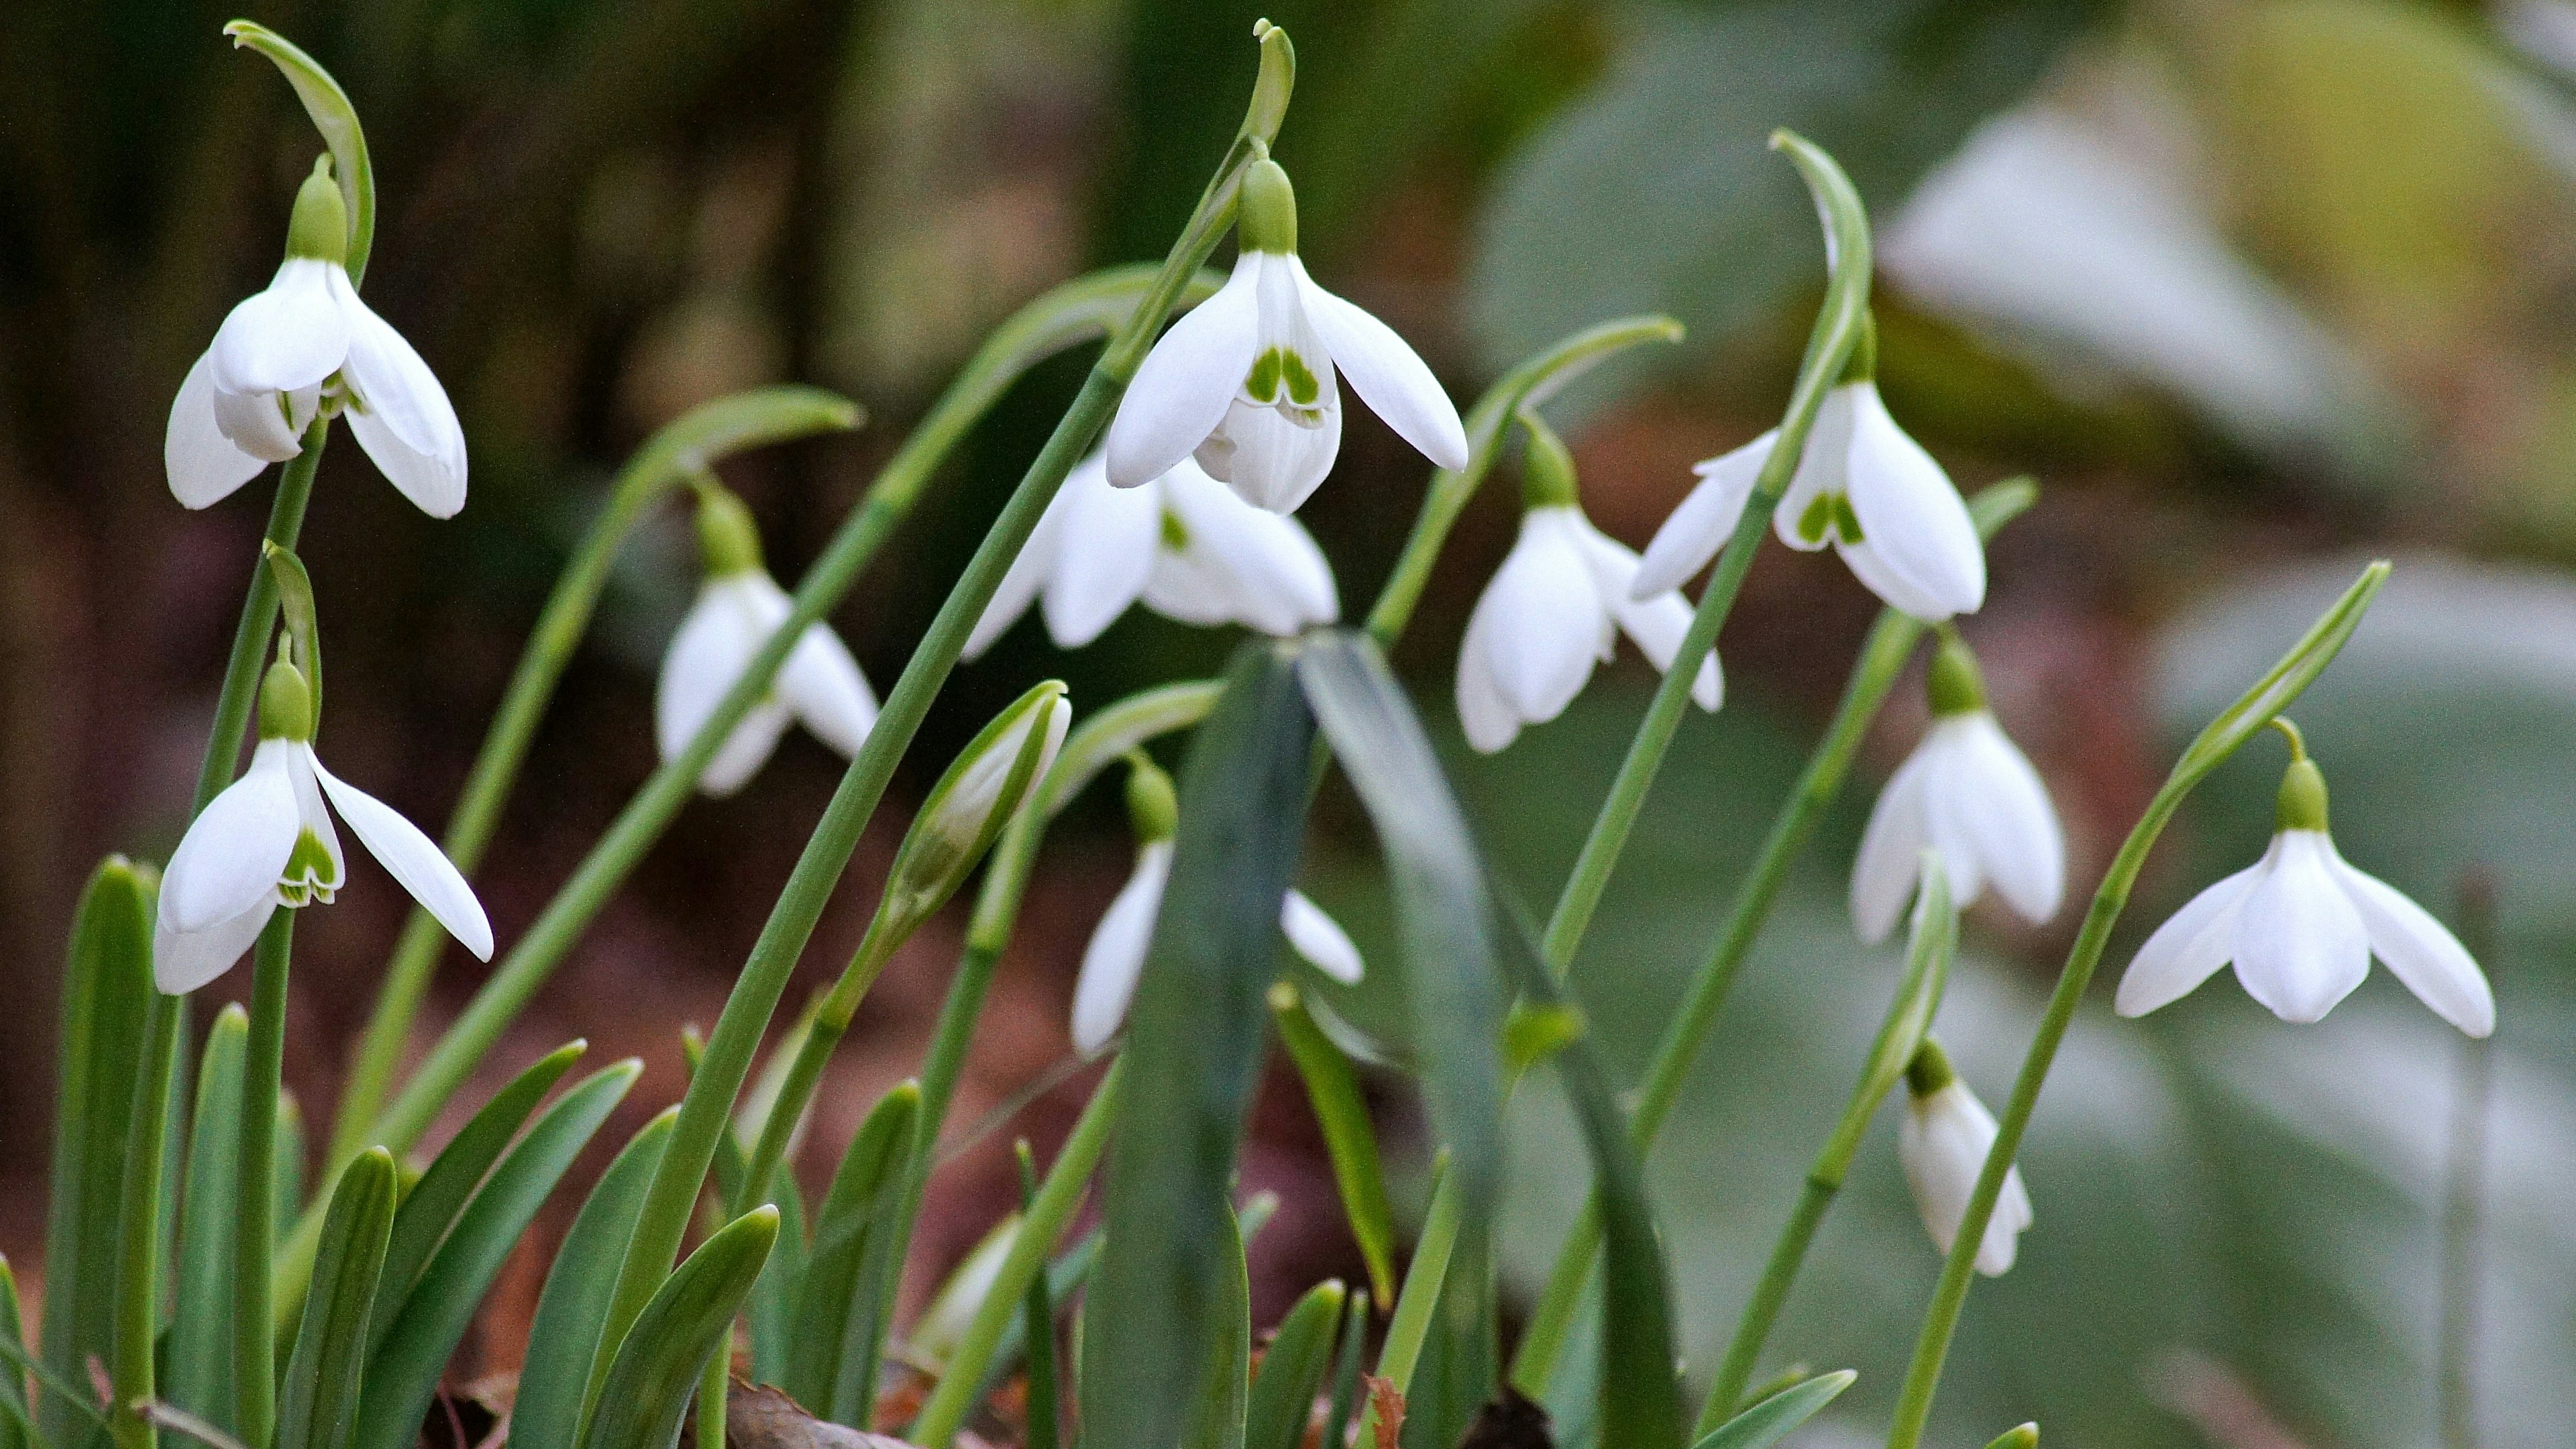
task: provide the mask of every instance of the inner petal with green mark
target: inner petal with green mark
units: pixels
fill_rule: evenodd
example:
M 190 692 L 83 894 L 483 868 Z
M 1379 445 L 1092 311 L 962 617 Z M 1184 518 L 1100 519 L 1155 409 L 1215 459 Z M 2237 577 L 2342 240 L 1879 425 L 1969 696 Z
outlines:
M 1845 494 L 1819 494 L 1812 498 L 1796 521 L 1796 532 L 1801 539 L 1811 544 L 1824 543 L 1830 530 L 1844 545 L 1857 545 L 1863 541 L 1863 532 L 1856 514 Z
M 309 829 L 301 830 L 277 886 L 280 900 L 289 907 L 300 907 L 316 901 L 327 905 L 332 901 L 339 881 L 338 866 L 321 840 Z
M 1178 553 L 1186 551 L 1190 543 L 1190 534 L 1184 522 L 1175 512 L 1167 508 L 1160 515 L 1159 535 L 1162 547 L 1171 552 Z
M 1298 352 L 1285 347 L 1275 346 L 1262 351 L 1248 371 L 1244 384 L 1244 395 L 1253 402 L 1270 405 L 1288 404 L 1301 409 L 1314 408 L 1321 396 L 1321 385 L 1316 373 Z

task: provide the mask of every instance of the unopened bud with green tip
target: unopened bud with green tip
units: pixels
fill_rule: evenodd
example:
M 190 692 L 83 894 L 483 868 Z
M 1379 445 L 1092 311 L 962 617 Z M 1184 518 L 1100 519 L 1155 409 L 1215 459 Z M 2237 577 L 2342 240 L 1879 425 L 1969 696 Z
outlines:
M 2027 1422 L 2008 1431 L 1991 1442 L 1986 1449 L 2036 1449 L 2040 1442 L 2038 1427 L 2035 1422 Z
M 696 480 L 697 508 L 696 523 L 705 577 L 718 579 L 764 568 L 764 558 L 756 521 L 737 495 L 709 476 Z
M 1552 428 L 1532 414 L 1524 413 L 1520 419 L 1527 437 L 1522 464 L 1522 498 L 1524 509 L 1578 506 L 1579 496 L 1575 466 L 1569 450 Z
M 1938 1042 L 1926 1035 L 1909 1062 L 1906 1073 L 1908 1098 L 1899 1136 L 1899 1158 L 1926 1230 L 1938 1250 L 1948 1253 L 1963 1226 L 1970 1200 L 1998 1134 L 1996 1119 L 1956 1073 Z M 2032 1202 L 2016 1165 L 2009 1169 L 1978 1244 L 1975 1268 L 1989 1277 L 2008 1272 L 2016 1257 L 2018 1234 L 2033 1221 Z
M 326 152 L 318 157 L 311 172 L 301 184 L 293 207 L 286 242 L 286 255 L 290 258 L 312 259 L 343 266 L 348 248 L 348 215 L 346 203 L 333 173 L 331 156 Z
M 1032 688 L 988 724 L 961 753 L 934 788 L 900 845 L 872 937 L 882 929 L 901 935 L 916 927 L 960 886 L 1034 790 L 1055 758 L 1069 724 L 1070 706 L 1062 681 L 1048 680 Z

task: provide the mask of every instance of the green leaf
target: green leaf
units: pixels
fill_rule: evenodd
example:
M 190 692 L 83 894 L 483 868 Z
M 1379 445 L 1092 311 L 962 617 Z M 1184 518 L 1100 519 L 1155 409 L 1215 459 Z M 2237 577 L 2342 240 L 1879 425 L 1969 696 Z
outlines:
M 333 157 L 336 177 L 347 208 L 349 228 L 346 268 L 353 286 L 362 281 L 370 254 L 376 216 L 375 190 L 367 144 L 352 103 L 337 81 L 306 52 L 264 26 L 248 20 L 235 20 L 223 28 L 237 46 L 253 49 L 272 60 L 293 87 Z
M 348 1449 L 367 1361 L 371 1319 L 396 1214 L 399 1171 L 390 1153 L 378 1147 L 353 1160 L 333 1189 L 294 1350 L 283 1378 L 275 1449 Z
M 776 1383 L 783 1374 L 793 1340 L 793 1311 L 798 1288 L 808 1270 L 804 1199 L 791 1171 L 774 1171 L 766 1199 L 780 1210 L 781 1223 L 777 1241 L 746 1305 L 751 1376 L 754 1383 Z
M 32 1449 L 34 1431 L 28 1403 L 26 1379 L 18 1365 L 25 1359 L 22 1312 L 13 1274 L 5 1257 L 0 1255 L 0 1449 Z
M 177 1259 L 176 1315 L 169 1333 L 162 1395 L 168 1403 L 229 1432 L 236 1428 L 232 1335 L 235 1222 L 248 1016 L 237 1002 L 220 1012 L 211 1026 L 201 1061 L 189 1145 Z
M 1381 1310 L 1391 1308 L 1394 1296 L 1392 1261 L 1394 1226 L 1372 1123 L 1349 1060 L 1319 1029 L 1295 986 L 1283 981 L 1272 986 L 1269 1003 L 1283 1040 L 1305 1086 L 1313 1110 L 1324 1135 L 1348 1223 L 1368 1269 L 1375 1300 Z
M 763 1204 L 713 1233 L 661 1284 L 620 1343 L 583 1441 L 582 1449 L 670 1449 L 699 1380 L 759 1274 L 778 1233 L 779 1217 L 776 1207 Z
M 306 1150 L 304 1123 L 298 1099 L 281 1089 L 276 1108 L 273 1164 L 274 1210 L 271 1218 L 277 1242 L 283 1247 L 292 1232 L 289 1227 L 302 1203 Z
M 1174 863 L 1131 1014 L 1130 1039 L 1119 1069 L 1138 1079 L 1130 1115 L 1118 1133 L 1104 1188 L 1105 1246 L 1085 1311 L 1087 1342 L 1116 1349 L 1085 1355 L 1079 1393 L 1087 1441 L 1103 1445 L 1167 1445 L 1181 1442 L 1206 1371 L 1205 1347 L 1218 1333 L 1232 1215 L 1228 1202 L 1243 1119 L 1260 1068 L 1265 994 L 1276 969 L 1278 903 L 1292 882 L 1304 832 L 1313 725 L 1297 686 L 1292 646 L 1254 640 L 1239 649 L 1218 702 L 1196 732 L 1183 774 Z
M 1336 1332 L 1350 1296 L 1340 1280 L 1328 1280 L 1307 1291 L 1281 1322 L 1253 1378 L 1245 1418 L 1243 1449 L 1297 1449 L 1313 1416 L 1314 1401 L 1333 1363 Z
M 1334 1446 L 1346 1444 L 1353 1411 L 1360 1395 L 1366 1338 L 1370 1319 L 1366 1297 L 1353 1296 L 1345 1317 L 1340 1345 L 1333 1364 L 1331 1390 L 1319 1444 Z
M 1409 1392 L 1453 1260 L 1460 1223 L 1459 1196 L 1453 1191 L 1444 1191 L 1449 1174 L 1449 1159 L 1445 1149 L 1434 1161 L 1431 1203 L 1380 1351 L 1376 1376 L 1388 1380 L 1400 1395 Z
M 1858 1375 L 1848 1369 L 1815 1376 L 1756 1401 L 1697 1442 L 1692 1449 L 1768 1449 L 1815 1415 L 1853 1383 Z
M 1183 1449 L 1245 1449 L 1250 1343 L 1248 1267 L 1245 1260 L 1241 1219 L 1229 1212 L 1222 1231 L 1225 1256 L 1221 1267 L 1210 1335 L 1198 1352 L 1205 1364 Z
M 587 1049 L 587 1042 L 576 1039 L 538 1060 L 495 1094 L 450 1141 L 401 1200 L 383 1265 L 384 1298 L 389 1307 L 404 1303 L 436 1251 L 469 1208 L 479 1187 L 542 1099 Z M 372 1329 L 374 1345 L 380 1346 L 393 1323 L 389 1312 Z
M 152 884 L 145 869 L 112 855 L 94 873 L 78 905 L 64 983 L 55 1131 L 49 1196 L 41 1361 L 57 1380 L 86 1384 L 90 1359 L 112 1360 L 119 1210 L 134 1083 L 144 1074 L 145 1025 L 154 989 L 151 976 Z M 81 1449 L 92 1430 L 60 1396 L 43 1396 L 35 1407 L 40 1439 L 61 1449 Z
M 780 1387 L 818 1416 L 852 1427 L 866 1428 L 882 1339 L 877 1294 L 860 1292 L 871 1253 L 884 1240 L 888 1208 L 901 1194 L 902 1175 L 920 1128 L 922 1097 L 919 1084 L 906 1080 L 878 1101 L 846 1150 L 818 1210 L 806 1269 L 795 1300 L 789 1349 Z
M 793 384 L 758 387 L 702 403 L 658 430 L 622 469 L 618 497 L 623 500 L 631 489 L 641 494 L 648 487 L 655 491 L 737 453 L 824 433 L 857 428 L 866 417 L 857 403 L 828 390 Z
M 676 1105 L 657 1115 L 628 1142 L 604 1173 L 567 1232 L 539 1297 L 511 1417 L 511 1443 L 533 1449 L 562 1449 L 575 1433 L 588 1372 L 594 1357 L 616 1269 L 678 1110 Z
M 389 1274 L 377 1317 L 390 1320 L 369 1363 L 355 1441 L 356 1449 L 409 1449 L 429 1408 L 442 1373 L 495 1276 L 565 1172 L 630 1089 L 642 1066 L 631 1058 L 604 1069 L 572 1088 L 540 1117 L 494 1169 L 404 1297 L 394 1295 Z

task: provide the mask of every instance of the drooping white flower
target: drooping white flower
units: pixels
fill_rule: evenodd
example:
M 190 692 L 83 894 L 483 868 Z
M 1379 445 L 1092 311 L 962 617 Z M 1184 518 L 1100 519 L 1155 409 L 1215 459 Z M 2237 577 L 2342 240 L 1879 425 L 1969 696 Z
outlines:
M 1576 503 L 1571 462 L 1552 432 L 1533 424 L 1524 466 L 1525 508 L 1517 541 L 1472 611 L 1458 659 L 1455 697 L 1470 746 L 1488 754 L 1508 747 L 1523 726 L 1555 719 L 1584 687 L 1597 663 L 1611 658 L 1617 633 L 1624 631 L 1658 670 L 1670 671 L 1692 618 L 1692 609 L 1676 590 L 1639 596 L 1633 588 L 1638 556 L 1594 527 Z M 1691 695 L 1702 708 L 1713 711 L 1722 703 L 1723 683 L 1713 650 L 1699 664 Z
M 1188 458 L 1133 490 L 1111 487 L 1102 453 L 1075 467 L 998 587 L 965 647 L 965 658 L 977 658 L 1036 601 L 1056 646 L 1070 650 L 1088 644 L 1137 601 L 1179 622 L 1201 625 L 1239 623 L 1279 637 L 1338 619 L 1338 598 L 1331 569 L 1301 522 L 1248 505 Z
M 1974 1187 L 1999 1133 L 1995 1118 L 1950 1066 L 1938 1045 L 1927 1038 L 1907 1070 L 1908 1103 L 1900 1128 L 1899 1158 L 1927 1232 L 1940 1252 L 1948 1253 L 1958 1237 Z M 1998 1277 L 2010 1269 L 2017 1255 L 2017 1235 L 2034 1221 L 2033 1205 L 2016 1164 L 2008 1170 L 1975 1259 L 1978 1272 Z
M 1831 389 L 1820 408 L 1799 465 L 1775 513 L 1775 530 L 1784 542 L 1806 551 L 1832 544 L 1858 578 L 1891 606 L 1931 623 L 1976 610 L 1983 604 L 1986 582 L 1982 545 L 1963 501 L 1940 465 L 1893 421 L 1872 381 L 1850 381 Z M 1649 543 L 1635 586 L 1642 596 L 1676 588 L 1710 562 L 1733 532 L 1777 438 L 1776 429 L 1734 451 L 1696 466 L 1701 481 Z
M 667 762 L 682 753 L 775 630 L 793 611 L 793 602 L 762 565 L 756 532 L 739 502 L 717 489 L 701 489 L 698 523 L 708 576 L 667 649 L 656 694 L 656 734 L 661 758 Z M 802 634 L 774 677 L 770 693 L 745 715 L 709 762 L 698 783 L 704 793 L 720 796 L 737 791 L 767 761 L 792 718 L 845 757 L 856 753 L 876 719 L 878 702 L 847 647 L 827 625 L 817 621 Z
M 394 810 L 328 772 L 312 749 L 313 699 L 300 671 L 284 661 L 272 666 L 262 690 L 259 740 L 248 771 L 213 800 L 191 824 L 162 875 L 153 964 L 157 987 L 170 995 L 196 990 L 223 974 L 250 948 L 276 908 L 331 902 L 344 880 L 344 857 L 330 814 L 335 811 L 394 878 L 453 935 L 480 959 L 489 960 L 494 946 L 489 921 L 469 885 L 434 842 Z
M 165 433 L 165 470 L 172 493 L 189 508 L 204 508 L 226 497 L 269 464 L 298 456 L 306 428 L 326 407 L 339 409 L 368 455 L 403 494 L 432 517 L 449 518 L 463 508 L 467 485 L 467 456 L 462 429 L 443 387 L 414 349 L 360 299 L 346 269 L 346 210 L 325 155 L 299 191 L 283 263 L 266 289 L 237 304 L 180 385 Z
M 2278 796 L 2276 834 L 2258 862 L 2206 888 L 2153 933 L 2137 953 L 2119 986 L 2115 1007 L 2124 1017 L 2141 1015 L 2178 1000 L 2230 962 L 2247 993 L 2284 1021 L 2317 1022 L 2364 980 L 2373 954 L 2430 1009 L 2472 1037 L 2486 1037 L 2495 1027 L 2492 988 L 2466 948 L 2430 914 L 2392 887 L 2344 862 L 2328 833 L 2327 795 L 2321 772 L 2296 744 Z
M 1976 665 L 1962 641 L 1945 637 L 1934 656 L 1928 680 L 1933 722 L 1920 744 L 1889 780 L 1874 806 L 1857 855 L 1850 890 L 1850 907 L 1861 938 L 1875 943 L 1889 935 L 1916 885 L 1918 855 L 1927 845 L 1940 851 L 1957 904 L 1963 909 L 1990 886 L 2023 919 L 2038 925 L 2055 916 L 2062 899 L 2066 868 L 2064 836 L 2043 782 L 1988 709 Z
M 1177 806 L 1169 777 L 1140 755 L 1131 768 L 1127 790 L 1130 815 L 1140 841 L 1134 871 L 1092 933 L 1080 967 L 1072 1010 L 1071 1033 L 1076 1049 L 1087 1056 L 1099 1052 L 1117 1032 L 1135 995 L 1171 870 Z M 1361 979 L 1365 965 L 1354 943 L 1332 918 L 1300 891 L 1290 889 L 1282 899 L 1281 930 L 1296 953 L 1334 980 L 1352 985 Z
M 1342 417 L 1336 372 L 1402 437 L 1440 467 L 1464 468 L 1469 454 L 1463 426 L 1452 403 L 1422 360 L 1385 323 L 1314 283 L 1296 252 L 1296 211 L 1286 172 L 1266 159 L 1250 167 L 1242 184 L 1238 231 L 1241 253 L 1228 283 L 1164 334 L 1139 368 L 1107 433 L 1108 480 L 1120 487 L 1140 487 L 1190 457 L 1247 501 L 1275 513 L 1293 512 L 1322 481 L 1337 455 Z

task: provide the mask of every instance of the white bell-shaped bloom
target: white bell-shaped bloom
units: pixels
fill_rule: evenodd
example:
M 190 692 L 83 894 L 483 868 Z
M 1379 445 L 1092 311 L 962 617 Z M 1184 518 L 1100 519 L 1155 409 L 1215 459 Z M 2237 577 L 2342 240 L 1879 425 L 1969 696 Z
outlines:
M 276 908 L 331 902 L 344 881 L 344 856 L 330 815 L 333 809 L 399 884 L 477 957 L 489 961 L 494 945 L 489 921 L 468 883 L 433 841 L 394 810 L 324 769 L 310 743 L 310 700 L 299 675 L 281 681 L 279 665 L 263 691 L 262 734 L 247 772 L 213 800 L 188 829 L 163 874 L 156 924 L 154 975 L 159 990 L 173 995 L 196 990 L 223 974 L 250 948 Z M 284 706 L 284 723 L 272 696 L 283 694 L 301 702 Z
M 1250 168 L 1243 183 L 1238 235 L 1242 250 L 1227 284 L 1170 328 L 1143 361 L 1109 429 L 1106 446 L 1108 479 L 1118 487 L 1141 487 L 1190 457 L 1248 502 L 1275 513 L 1292 513 L 1319 486 L 1337 455 L 1342 421 L 1337 372 L 1405 440 L 1440 467 L 1463 468 L 1469 459 L 1466 436 L 1456 409 L 1426 365 L 1394 331 L 1365 311 L 1315 284 L 1296 253 L 1294 197 L 1284 172 L 1266 159 Z
M 792 613 L 793 601 L 766 571 L 755 567 L 708 578 L 667 649 L 656 692 L 656 730 L 662 759 L 676 758 L 712 715 L 771 634 Z M 855 755 L 875 721 L 879 703 L 848 648 L 828 626 L 819 622 L 809 626 L 778 670 L 769 694 L 744 716 L 708 764 L 698 783 L 704 793 L 720 796 L 739 790 L 771 755 L 791 718 L 844 756 Z
M 1057 647 L 1071 649 L 1090 643 L 1135 602 L 1186 624 L 1238 623 L 1282 637 L 1338 619 L 1338 597 L 1331 569 L 1301 522 L 1248 505 L 1188 458 L 1133 490 L 1111 487 L 1102 453 L 1075 467 L 1006 574 L 966 643 L 965 658 L 977 658 L 1035 602 Z
M 1916 885 L 1919 854 L 1927 846 L 1940 851 L 1956 903 L 1963 910 L 1990 887 L 2022 918 L 2036 925 L 2054 917 L 2062 901 L 2066 870 L 2065 837 L 2043 782 L 2025 755 L 2006 735 L 1985 705 L 1982 685 L 1963 642 L 1945 638 L 1931 666 L 1933 721 L 1923 740 L 1889 780 L 1873 808 L 1857 854 L 1850 889 L 1850 909 L 1863 940 L 1879 942 L 1891 932 Z
M 1597 663 L 1611 658 L 1616 635 L 1623 630 L 1658 670 L 1670 671 L 1693 614 L 1677 590 L 1638 596 L 1634 589 L 1638 555 L 1599 531 L 1573 504 L 1549 504 L 1525 509 L 1517 541 L 1471 613 L 1457 665 L 1456 702 L 1467 739 L 1476 750 L 1492 754 L 1511 744 L 1523 726 L 1555 719 L 1584 687 Z M 1722 676 L 1714 650 L 1698 663 L 1691 696 L 1702 708 L 1715 711 L 1722 701 Z
M 1813 551 L 1831 542 L 1857 577 L 1889 605 L 1928 622 L 1974 612 L 1982 605 L 1987 584 L 1982 546 L 1964 502 L 1940 465 L 1892 420 L 1873 381 L 1855 381 L 1833 387 L 1821 405 L 1799 464 L 1775 514 L 1775 531 L 1790 546 Z M 1710 562 L 1733 532 L 1777 437 L 1777 429 L 1736 450 L 1696 466 L 1701 481 L 1650 542 L 1635 584 L 1642 595 L 1676 588 Z
M 327 403 L 339 407 L 367 454 L 402 493 L 432 517 L 449 518 L 463 508 L 467 486 L 466 448 L 461 427 L 443 387 L 414 349 L 360 299 L 345 267 L 346 212 L 325 156 L 299 193 L 285 260 L 266 289 L 237 304 L 185 378 L 171 409 L 165 440 L 165 468 L 172 493 L 189 508 L 204 508 L 227 496 L 269 464 L 298 456 L 306 428 Z
M 1914 1089 L 1923 1073 L 1910 1071 L 1907 1111 L 1900 1125 L 1899 1158 L 1927 1232 L 1938 1249 L 1947 1254 L 1957 1239 L 1977 1180 L 1999 1132 L 1995 1118 L 1942 1058 L 1936 1074 L 1947 1079 L 1927 1091 Z M 2000 1277 L 2016 1260 L 2018 1235 L 2033 1222 L 2033 1206 L 2017 1165 L 2008 1170 L 1974 1262 L 1979 1273 Z M 1937 1054 L 1940 1049 L 1926 1041 L 1925 1053 Z
M 2491 987 L 2467 949 L 2435 918 L 2394 888 L 2344 862 L 2328 833 L 2323 779 L 2314 764 L 2301 755 L 2291 765 L 2281 790 L 2278 831 L 2257 863 L 2208 887 L 2156 930 L 2138 952 L 2119 985 L 2115 1008 L 2124 1016 L 2139 1016 L 2185 996 L 2230 961 L 2246 993 L 2284 1021 L 2317 1022 L 2364 980 L 2373 954 L 2429 1008 L 2473 1038 L 2493 1031 L 2495 1011 Z

